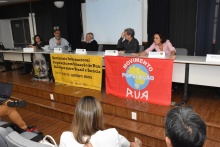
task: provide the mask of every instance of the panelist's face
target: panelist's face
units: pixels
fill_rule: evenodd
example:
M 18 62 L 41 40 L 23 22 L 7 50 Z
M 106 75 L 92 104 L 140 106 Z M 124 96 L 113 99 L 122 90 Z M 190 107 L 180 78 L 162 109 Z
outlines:
M 34 76 L 40 78 L 48 78 L 48 69 L 45 57 L 41 54 L 37 53 L 36 53 L 34 54 L 33 55 L 33 62 L 34 72 Z
M 38 35 L 35 39 L 36 42 L 39 43 L 41 42 L 40 37 Z
M 58 29 L 54 34 L 55 38 L 58 40 L 60 40 L 61 36 L 61 33 Z
M 154 43 L 157 45 L 161 43 L 162 41 L 162 40 L 158 34 L 155 34 L 154 37 Z
M 91 40 L 91 36 L 87 34 L 86 37 L 86 42 L 89 42 Z
M 132 39 L 131 35 L 128 35 L 127 32 L 124 32 L 125 39 L 130 41 Z

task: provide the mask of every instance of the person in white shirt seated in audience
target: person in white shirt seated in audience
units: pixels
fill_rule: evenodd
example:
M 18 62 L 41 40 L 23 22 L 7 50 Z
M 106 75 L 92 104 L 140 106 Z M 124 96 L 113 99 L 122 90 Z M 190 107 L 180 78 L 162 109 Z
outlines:
M 69 49 L 69 42 L 65 39 L 61 37 L 61 31 L 59 29 L 55 29 L 54 32 L 54 36 L 56 37 L 51 38 L 49 42 L 49 47 L 50 49 L 59 48 L 63 48 L 61 49 L 65 50 Z
M 98 43 L 97 42 L 94 38 L 94 37 L 93 33 L 89 32 L 91 33 L 87 33 L 86 36 L 86 46 L 85 47 L 87 51 L 98 51 Z
M 103 111 L 100 102 L 95 98 L 91 96 L 85 96 L 79 100 L 76 106 L 74 117 L 71 128 L 72 128 L 72 131 L 63 132 L 60 139 L 60 146 L 58 147 L 87 147 L 85 146 L 94 147 L 127 147 L 131 146 L 135 147 L 140 147 L 142 143 L 139 139 L 134 142 L 130 142 L 123 136 L 119 134 L 115 128 L 113 128 L 105 130 L 104 127 L 104 120 Z
M 206 125 L 202 119 L 200 118 L 198 114 L 194 112 L 191 108 L 185 107 L 175 107 L 168 112 L 165 118 L 165 131 L 166 141 L 167 147 L 202 147 L 206 138 Z

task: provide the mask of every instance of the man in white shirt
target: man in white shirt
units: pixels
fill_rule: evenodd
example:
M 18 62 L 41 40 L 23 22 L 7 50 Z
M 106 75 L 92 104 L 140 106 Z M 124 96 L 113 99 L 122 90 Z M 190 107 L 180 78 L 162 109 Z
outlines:
M 61 31 L 59 29 L 55 29 L 54 32 L 54 36 L 56 37 L 51 38 L 49 42 L 49 46 L 50 44 L 49 48 L 51 49 L 58 48 L 63 48 L 61 49 L 65 50 L 69 49 L 69 42 L 65 39 L 61 37 Z

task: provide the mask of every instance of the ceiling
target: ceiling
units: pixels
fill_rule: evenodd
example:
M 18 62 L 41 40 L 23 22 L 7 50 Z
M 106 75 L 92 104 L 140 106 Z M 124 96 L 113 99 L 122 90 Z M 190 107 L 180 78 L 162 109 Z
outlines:
M 29 2 L 38 1 L 36 0 L 0 0 L 0 6 L 9 5 L 21 3 Z M 3 1 L 7 1 L 8 2 L 3 2 Z

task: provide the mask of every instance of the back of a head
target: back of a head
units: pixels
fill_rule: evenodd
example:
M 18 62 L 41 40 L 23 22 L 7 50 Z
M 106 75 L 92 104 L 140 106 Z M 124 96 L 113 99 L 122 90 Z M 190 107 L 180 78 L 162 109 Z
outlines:
M 165 120 L 165 136 L 169 138 L 171 142 L 173 147 L 202 147 L 206 138 L 206 126 L 204 122 L 199 116 L 199 115 L 192 110 L 192 109 L 184 107 L 177 107 L 175 108 L 170 110 L 167 114 Z
M 83 136 L 85 136 L 85 135 L 89 137 L 97 132 L 97 131 L 105 129 L 104 128 L 103 115 L 103 111 L 100 103 L 97 99 L 91 96 L 86 96 L 82 98 L 78 101 L 78 102 L 75 110 L 73 124 L 72 123 L 73 133 L 75 138 L 79 143 L 84 144 L 88 143 L 89 140 L 83 140 Z

